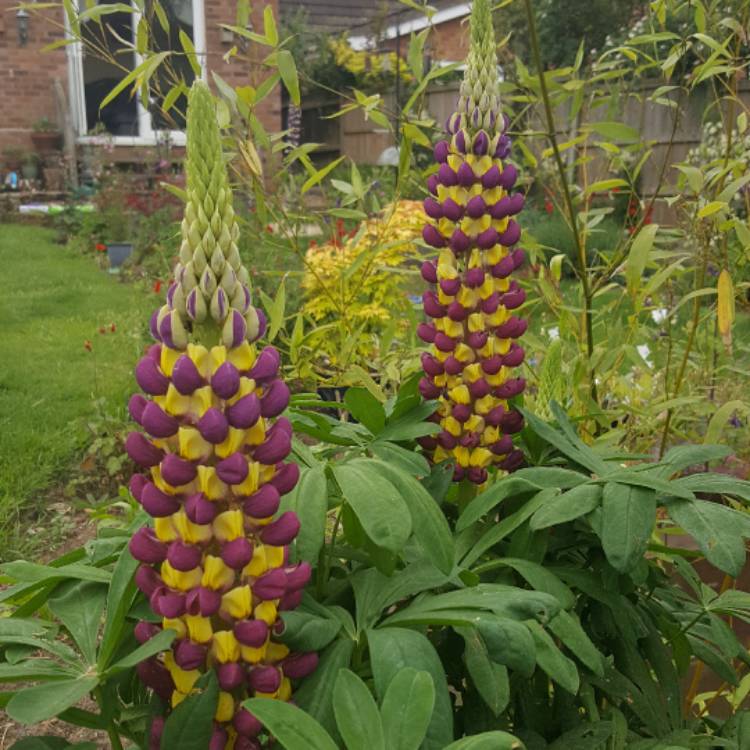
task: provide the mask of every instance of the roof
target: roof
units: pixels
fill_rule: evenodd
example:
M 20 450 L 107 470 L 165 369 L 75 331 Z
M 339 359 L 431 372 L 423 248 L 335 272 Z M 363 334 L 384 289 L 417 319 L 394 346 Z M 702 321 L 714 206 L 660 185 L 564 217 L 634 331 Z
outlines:
M 301 9 L 307 12 L 311 28 L 322 31 L 350 33 L 350 41 L 355 48 L 364 47 L 369 39 L 376 35 L 386 39 L 409 34 L 413 31 L 418 31 L 430 25 L 438 25 L 452 19 L 466 16 L 470 11 L 471 3 L 452 0 L 429 0 L 429 5 L 436 11 L 431 19 L 419 11 L 412 8 L 397 0 L 280 0 L 281 15 L 292 14 Z

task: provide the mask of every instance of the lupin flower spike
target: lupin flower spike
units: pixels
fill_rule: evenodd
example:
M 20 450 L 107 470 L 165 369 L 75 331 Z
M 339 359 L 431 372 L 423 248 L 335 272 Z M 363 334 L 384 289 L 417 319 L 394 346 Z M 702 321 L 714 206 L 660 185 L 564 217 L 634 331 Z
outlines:
M 471 46 L 456 112 L 447 121 L 448 138 L 436 144 L 434 153 L 440 169 L 428 181 L 429 196 L 423 206 L 428 220 L 422 235 L 427 244 L 439 250 L 438 260 L 424 262 L 421 275 L 432 286 L 423 296 L 425 314 L 433 321 L 419 325 L 418 335 L 431 346 L 422 359 L 425 376 L 419 383 L 423 397 L 440 401 L 434 418 L 442 428 L 438 435 L 421 440 L 436 462 L 450 460 L 455 463 L 454 479 L 482 483 L 488 478 L 487 468 L 494 464 L 507 471 L 518 467 L 524 458 L 513 446 L 511 435 L 523 427 L 523 418 L 508 402 L 525 389 L 525 379 L 512 376 L 512 369 L 523 363 L 524 351 L 516 341 L 525 331 L 528 323 L 512 313 L 525 301 L 525 291 L 509 276 L 524 260 L 524 250 L 515 247 L 522 231 L 513 217 L 523 209 L 524 197 L 521 192 L 512 193 L 518 170 L 508 162 L 511 141 L 506 134 L 507 122 L 500 110 L 495 40 L 489 0 L 474 0 L 471 19 Z
M 293 681 L 315 670 L 317 654 L 292 652 L 276 638 L 284 628 L 278 613 L 298 606 L 311 571 L 308 563 L 291 564 L 287 549 L 300 527 L 293 511 L 276 516 L 281 496 L 293 490 L 299 474 L 296 464 L 284 462 L 291 450 L 292 426 L 281 414 L 289 402 L 289 389 L 279 377 L 279 354 L 270 346 L 257 353 L 252 342 L 262 334 L 262 315 L 251 306 L 248 273 L 239 260 L 235 219 L 212 96 L 204 82 L 194 83 L 188 106 L 188 199 L 182 226 L 183 240 L 176 282 L 168 291 L 168 303 L 152 317 L 152 331 L 158 341 L 136 367 L 136 380 L 145 395 L 135 394 L 128 405 L 131 416 L 144 430 L 129 434 L 125 444 L 130 457 L 145 471 L 132 477 L 130 491 L 153 519 L 153 526 L 142 527 L 130 540 L 130 552 L 141 563 L 135 581 L 161 620 L 160 624 L 140 622 L 135 635 L 143 643 L 165 627 L 178 632 L 171 649 L 138 665 L 142 680 L 173 708 L 189 694 L 202 673 L 214 669 L 221 689 L 210 750 L 259 750 L 261 723 L 240 705 L 247 697 L 262 696 L 290 700 Z M 165 717 L 153 721 L 150 746 L 158 750 Z

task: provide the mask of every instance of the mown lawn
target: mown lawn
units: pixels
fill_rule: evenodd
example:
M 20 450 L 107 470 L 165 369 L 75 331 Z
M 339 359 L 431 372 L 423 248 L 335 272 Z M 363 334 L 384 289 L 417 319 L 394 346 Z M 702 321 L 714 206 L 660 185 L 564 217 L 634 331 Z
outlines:
M 147 316 L 159 301 L 140 286 L 123 284 L 97 267 L 92 257 L 84 257 L 54 243 L 51 231 L 29 226 L 0 225 L 0 263 L 3 292 L 0 296 L 0 529 L 0 558 L 24 553 L 24 524 L 29 517 L 44 516 L 51 484 L 64 479 L 85 444 L 86 424 L 100 409 L 124 415 L 127 398 L 134 385 L 132 369 L 147 340 Z M 91 342 L 91 352 L 86 349 L 85 341 Z

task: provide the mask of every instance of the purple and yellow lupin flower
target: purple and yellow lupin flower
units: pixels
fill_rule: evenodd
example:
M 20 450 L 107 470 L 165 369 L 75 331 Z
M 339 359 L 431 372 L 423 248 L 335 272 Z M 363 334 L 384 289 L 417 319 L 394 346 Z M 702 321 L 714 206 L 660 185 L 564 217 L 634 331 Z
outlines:
M 128 406 L 131 416 L 144 430 L 129 434 L 125 444 L 130 457 L 146 471 L 132 477 L 131 492 L 153 519 L 153 526 L 142 527 L 130 541 L 130 552 L 141 563 L 135 581 L 161 619 L 161 625 L 140 622 L 135 635 L 143 643 L 164 627 L 178 632 L 171 650 L 138 665 L 141 679 L 173 708 L 189 694 L 202 673 L 214 669 L 221 689 L 210 750 L 257 750 L 261 723 L 240 705 L 247 697 L 262 696 L 290 700 L 293 681 L 316 669 L 316 653 L 293 653 L 275 638 L 283 628 L 278 612 L 296 607 L 312 571 L 307 563 L 291 564 L 287 546 L 299 531 L 299 521 L 293 511 L 277 515 L 281 496 L 293 490 L 299 474 L 296 464 L 284 462 L 291 450 L 292 424 L 281 415 L 289 401 L 289 389 L 279 377 L 279 354 L 270 346 L 257 353 L 254 343 L 263 333 L 266 320 L 251 304 L 249 277 L 237 250 L 238 229 L 222 151 L 213 98 L 205 84 L 197 81 L 191 90 L 188 109 L 187 192 L 179 263 L 164 306 L 152 316 L 151 331 L 158 342 L 136 366 L 136 379 L 144 394 L 133 395 Z M 164 717 L 153 722 L 151 744 L 157 749 Z
M 433 152 L 440 168 L 428 181 L 429 196 L 423 203 L 428 220 L 423 232 L 425 242 L 440 251 L 437 260 L 424 262 L 421 275 L 432 287 L 423 294 L 424 311 L 433 321 L 419 325 L 418 336 L 432 346 L 421 357 L 425 376 L 419 383 L 423 397 L 440 401 L 435 418 L 442 428 L 440 433 L 421 442 L 437 462 L 448 460 L 455 462 L 455 479 L 483 483 L 488 478 L 487 468 L 494 464 L 507 471 L 518 467 L 524 458 L 513 446 L 512 435 L 524 426 L 521 414 L 509 406 L 509 400 L 523 391 L 526 381 L 511 374 L 524 360 L 524 350 L 516 341 L 526 330 L 527 322 L 513 313 L 525 300 L 525 291 L 510 276 L 524 261 L 524 250 L 515 248 L 522 231 L 513 217 L 523 209 L 524 195 L 511 192 L 518 176 L 516 168 L 506 161 L 511 150 L 506 121 L 500 110 L 495 40 L 489 0 L 474 0 L 471 21 L 471 46 L 456 113 L 449 118 L 446 126 L 450 139 L 438 142 Z

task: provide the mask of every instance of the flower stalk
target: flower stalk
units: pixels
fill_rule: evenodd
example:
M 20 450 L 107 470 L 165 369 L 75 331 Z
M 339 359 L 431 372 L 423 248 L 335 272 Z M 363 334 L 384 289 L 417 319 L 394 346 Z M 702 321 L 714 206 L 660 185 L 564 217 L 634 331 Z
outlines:
M 525 292 L 510 275 L 524 262 L 524 251 L 516 247 L 522 231 L 514 218 L 523 208 L 524 194 L 512 191 L 519 173 L 508 161 L 511 145 L 506 131 L 508 123 L 501 112 L 494 32 L 489 0 L 474 0 L 471 21 L 471 45 L 457 109 L 446 124 L 448 138 L 437 143 L 433 152 L 440 168 L 428 180 L 429 197 L 423 202 L 427 221 L 422 235 L 426 243 L 439 251 L 438 259 L 422 264 L 422 277 L 432 286 L 423 296 L 425 314 L 432 320 L 419 326 L 417 333 L 431 348 L 421 357 L 425 376 L 419 383 L 423 397 L 438 400 L 439 406 L 434 418 L 442 430 L 435 436 L 421 441 L 436 462 L 450 460 L 455 463 L 454 479 L 481 484 L 487 480 L 490 465 L 511 471 L 523 462 L 523 454 L 513 447 L 512 435 L 523 428 L 523 416 L 509 404 L 511 399 L 524 391 L 525 381 L 511 373 L 524 361 L 524 350 L 516 341 L 526 331 L 527 321 L 513 314 L 525 301 Z
M 171 649 L 142 663 L 137 668 L 143 682 L 161 696 L 169 711 L 189 695 L 203 672 L 214 669 L 221 691 L 209 750 L 258 750 L 261 723 L 240 705 L 249 696 L 290 700 L 293 681 L 308 675 L 318 663 L 315 653 L 293 653 L 277 639 L 284 627 L 278 613 L 298 606 L 312 569 L 307 563 L 290 563 L 288 548 L 300 527 L 295 513 L 277 514 L 282 496 L 294 489 L 299 473 L 296 464 L 285 462 L 291 450 L 292 427 L 281 415 L 289 402 L 289 389 L 279 377 L 279 354 L 272 346 L 258 352 L 255 343 L 265 329 L 264 315 L 252 305 L 248 272 L 241 262 L 237 246 L 238 232 L 212 95 L 204 83 L 197 81 L 191 90 L 188 109 L 187 194 L 179 262 L 165 305 L 154 313 L 150 328 L 157 341 L 136 366 L 136 379 L 143 393 L 132 396 L 128 411 L 142 429 L 127 436 L 126 450 L 143 471 L 131 478 L 130 491 L 154 521 L 136 532 L 128 548 L 140 564 L 135 580 L 161 622 L 139 622 L 134 633 L 144 643 L 165 627 L 178 633 Z M 153 721 L 151 747 L 158 748 L 165 717 Z

